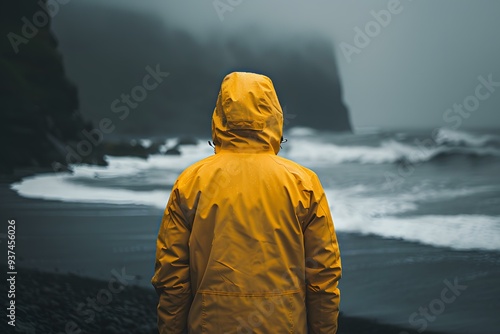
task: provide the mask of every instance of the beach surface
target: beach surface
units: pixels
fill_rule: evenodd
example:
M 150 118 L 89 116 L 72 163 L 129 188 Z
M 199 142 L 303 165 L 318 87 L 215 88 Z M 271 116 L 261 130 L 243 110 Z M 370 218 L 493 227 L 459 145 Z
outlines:
M 2 333 L 25 333 L 29 334 L 44 333 L 63 333 L 122 334 L 126 333 L 137 334 L 151 334 L 158 333 L 156 322 L 156 309 L 157 297 L 155 292 L 151 289 L 144 288 L 127 282 L 127 277 L 122 276 L 117 279 L 112 275 L 107 281 L 88 278 L 72 274 L 60 274 L 45 272 L 34 269 L 23 269 L 19 271 L 20 277 L 18 283 L 20 292 L 17 302 L 18 306 L 16 310 L 16 327 L 8 326 L 4 321 L 0 326 Z M 338 334 L 389 334 L 418 333 L 400 327 L 382 324 L 371 320 L 346 316 L 341 313 L 339 321 L 339 329 Z M 428 334 L 440 334 L 437 332 L 427 331 Z
M 19 306 L 18 323 L 39 333 L 64 332 L 64 324 L 72 320 L 87 333 L 147 333 L 155 331 L 155 313 L 156 295 L 149 282 L 153 272 L 155 241 L 162 213 L 159 209 L 147 206 L 71 203 L 22 198 L 10 189 L 8 182 L 0 186 L 1 220 L 16 219 L 16 249 L 19 289 L 18 302 Z M 426 246 L 416 243 L 352 233 L 338 233 L 344 271 L 340 286 L 342 293 L 341 309 L 343 314 L 340 333 L 419 333 L 424 332 L 498 334 L 499 322 L 497 315 L 499 308 L 500 254 L 496 252 L 474 251 L 462 251 Z M 126 277 L 126 293 L 112 294 L 112 301 L 88 323 L 90 316 L 79 304 L 87 302 L 87 298 L 96 298 L 102 286 L 107 286 L 117 277 Z

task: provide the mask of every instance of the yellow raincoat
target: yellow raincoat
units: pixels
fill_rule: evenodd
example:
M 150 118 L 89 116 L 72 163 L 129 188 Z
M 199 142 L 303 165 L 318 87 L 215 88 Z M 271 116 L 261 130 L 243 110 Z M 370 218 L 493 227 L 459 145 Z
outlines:
M 160 333 L 205 333 L 214 334 L 237 333 L 262 333 L 266 334 L 291 333 L 336 333 L 339 304 L 338 280 L 341 276 L 340 254 L 328 203 L 318 178 L 314 172 L 277 155 L 282 137 L 283 115 L 271 79 L 261 75 L 237 72 L 227 75 L 223 81 L 213 116 L 212 131 L 216 154 L 200 161 L 189 167 L 181 174 L 173 187 L 158 235 L 155 270 L 152 283 L 159 295 L 158 324 Z

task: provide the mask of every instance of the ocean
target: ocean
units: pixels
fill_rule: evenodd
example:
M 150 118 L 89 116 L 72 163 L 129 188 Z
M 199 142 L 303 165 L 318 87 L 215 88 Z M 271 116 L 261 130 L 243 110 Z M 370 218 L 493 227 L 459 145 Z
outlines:
M 307 128 L 293 128 L 284 133 L 287 140 L 279 154 L 314 170 L 320 178 L 326 193 L 338 233 L 344 270 L 341 286 L 342 295 L 341 310 L 349 315 L 370 318 L 411 328 L 420 333 L 430 329 L 451 333 L 500 333 L 500 322 L 497 314 L 500 307 L 500 133 L 481 131 L 461 131 L 444 128 L 428 131 L 358 131 L 354 134 L 319 131 Z M 149 208 L 158 214 L 158 223 L 174 182 L 182 170 L 191 164 L 214 153 L 205 138 L 199 140 L 197 145 L 180 146 L 181 155 L 152 155 L 148 159 L 107 156 L 108 166 L 74 165 L 72 173 L 44 174 L 28 177 L 10 186 L 22 197 L 94 205 L 106 204 L 127 207 Z M 121 248 L 131 243 L 148 255 L 148 259 L 154 256 L 155 233 L 119 234 Z M 162 150 L 175 145 L 176 138 L 166 139 Z M 151 140 L 143 139 L 139 142 L 145 146 L 151 145 Z M 101 218 L 104 225 L 107 218 L 104 214 Z
M 500 250 L 500 135 L 476 134 L 440 129 L 436 138 L 422 134 L 393 133 L 339 134 L 320 132 L 306 128 L 293 128 L 287 135 L 288 142 L 284 144 L 280 155 L 293 160 L 313 170 L 319 175 L 328 197 L 337 231 L 368 234 L 419 242 L 428 245 L 464 249 Z M 73 167 L 75 172 L 30 177 L 12 186 L 19 194 L 26 197 L 76 202 L 148 205 L 163 209 L 174 181 L 183 169 L 197 161 L 214 153 L 206 140 L 200 140 L 197 146 L 181 146 L 182 155 L 155 155 L 146 160 L 132 157 L 106 157 L 110 165 L 105 167 L 83 165 Z M 166 147 L 172 147 L 176 139 L 166 140 Z M 148 145 L 148 140 L 143 140 L 143 145 Z

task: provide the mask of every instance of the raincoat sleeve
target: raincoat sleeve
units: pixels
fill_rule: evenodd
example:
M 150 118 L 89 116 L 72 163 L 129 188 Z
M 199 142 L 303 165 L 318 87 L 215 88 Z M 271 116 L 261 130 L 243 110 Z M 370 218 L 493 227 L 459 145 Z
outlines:
M 158 326 L 160 334 L 174 334 L 187 333 L 187 319 L 192 300 L 190 280 L 189 257 L 189 248 L 188 244 L 190 235 L 190 230 L 180 206 L 179 201 L 179 192 L 175 185 L 171 194 L 164 213 L 157 241 L 155 268 L 155 273 L 151 281 L 159 296 L 159 301 L 157 309 L 158 322 Z
M 326 196 L 318 178 L 314 174 L 310 210 L 304 231 L 304 236 L 306 263 L 306 301 L 308 324 L 308 333 L 313 334 L 326 333 L 333 334 L 337 332 L 340 295 L 338 287 L 338 282 L 341 277 L 341 265 L 339 249 L 332 219 Z

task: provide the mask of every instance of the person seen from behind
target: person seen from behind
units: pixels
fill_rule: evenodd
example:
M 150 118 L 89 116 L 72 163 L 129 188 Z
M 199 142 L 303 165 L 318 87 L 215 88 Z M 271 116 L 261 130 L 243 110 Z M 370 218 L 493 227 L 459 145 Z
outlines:
M 188 167 L 176 180 L 166 207 L 158 235 L 154 276 L 151 281 L 159 296 L 158 309 L 158 326 L 160 334 L 203 333 L 215 334 L 234 333 L 261 333 L 266 334 L 291 333 L 308 334 L 324 333 L 333 334 L 337 332 L 340 295 L 337 283 L 341 277 L 341 260 L 334 226 L 326 196 L 318 178 L 314 172 L 290 160 L 278 156 L 283 130 L 283 114 L 272 82 L 268 77 L 252 73 L 234 72 L 224 77 L 212 119 L 212 137 L 215 154 Z

